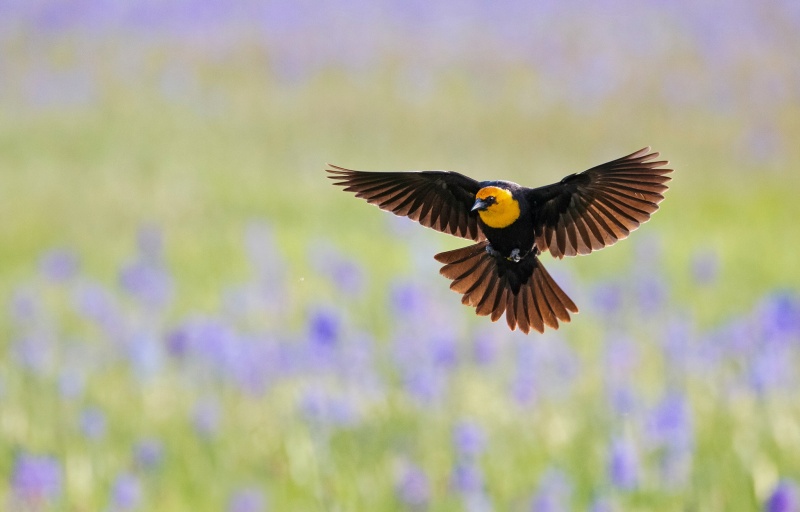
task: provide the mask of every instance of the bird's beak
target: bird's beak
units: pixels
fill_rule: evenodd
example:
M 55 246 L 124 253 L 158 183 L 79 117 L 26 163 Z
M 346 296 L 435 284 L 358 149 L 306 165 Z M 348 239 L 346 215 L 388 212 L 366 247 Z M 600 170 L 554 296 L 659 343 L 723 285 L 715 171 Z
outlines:
M 483 201 L 482 199 L 478 198 L 475 202 L 471 209 L 471 211 L 482 210 L 486 210 L 484 209 L 488 208 L 489 204 Z

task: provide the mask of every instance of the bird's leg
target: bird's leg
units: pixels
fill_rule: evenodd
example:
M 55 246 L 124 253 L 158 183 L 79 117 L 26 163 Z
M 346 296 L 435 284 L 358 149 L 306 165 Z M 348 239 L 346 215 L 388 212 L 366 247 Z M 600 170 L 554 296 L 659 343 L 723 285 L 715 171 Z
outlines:
M 486 246 L 486 252 L 493 257 L 504 258 L 505 260 L 517 263 L 523 259 L 527 255 L 529 251 L 523 254 L 522 255 L 519 248 L 513 249 L 509 255 L 505 257 L 500 251 L 495 250 L 490 244 Z
M 487 244 L 486 249 L 485 249 L 488 254 L 493 257 L 502 257 L 502 254 L 491 246 L 491 244 Z

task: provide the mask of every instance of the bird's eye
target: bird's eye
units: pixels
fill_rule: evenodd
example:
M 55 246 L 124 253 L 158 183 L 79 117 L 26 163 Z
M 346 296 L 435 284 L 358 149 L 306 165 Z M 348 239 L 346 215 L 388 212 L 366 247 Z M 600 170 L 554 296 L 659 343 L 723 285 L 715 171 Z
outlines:
M 497 201 L 496 200 L 494 196 L 488 196 L 487 198 L 486 196 L 485 202 L 490 203 L 488 204 L 493 204 Z

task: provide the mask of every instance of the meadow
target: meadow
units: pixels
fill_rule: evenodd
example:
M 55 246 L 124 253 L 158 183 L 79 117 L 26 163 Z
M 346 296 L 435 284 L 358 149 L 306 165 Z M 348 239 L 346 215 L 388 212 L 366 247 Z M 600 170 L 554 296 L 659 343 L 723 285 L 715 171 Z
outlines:
M 0 2 L 0 508 L 15 511 L 341 511 L 382 510 L 800 511 L 800 265 L 794 252 L 799 247 L 800 127 L 800 12 L 792 2 L 661 3 L 451 2 L 292 2 L 282 1 Z M 582 311 L 559 330 L 527 336 L 475 316 L 447 286 L 432 255 L 466 244 L 381 211 L 333 188 L 323 172 L 326 162 L 364 170 L 451 169 L 479 178 L 542 185 L 649 145 L 672 163 L 674 180 L 660 211 L 627 240 L 590 256 L 543 262 Z

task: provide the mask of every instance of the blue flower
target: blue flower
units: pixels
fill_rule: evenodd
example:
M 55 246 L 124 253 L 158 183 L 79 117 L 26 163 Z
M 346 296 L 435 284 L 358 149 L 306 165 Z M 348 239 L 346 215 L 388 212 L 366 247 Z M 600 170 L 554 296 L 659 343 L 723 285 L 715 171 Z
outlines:
M 431 366 L 430 364 L 420 363 L 417 367 L 410 366 L 404 369 L 404 385 L 407 393 L 420 402 L 424 404 L 431 404 L 438 401 L 446 391 L 448 382 L 448 377 L 445 371 Z
M 572 491 L 572 486 L 566 475 L 562 471 L 551 469 L 544 473 L 539 482 L 536 493 L 531 501 L 530 512 L 560 512 L 571 510 L 570 504 Z
M 142 260 L 131 262 L 122 268 L 119 275 L 120 283 L 125 291 L 144 305 L 151 308 L 158 309 L 167 305 L 172 299 L 174 288 L 172 276 L 159 264 Z
M 114 509 L 121 511 L 131 510 L 137 507 L 142 501 L 143 491 L 141 482 L 139 478 L 129 473 L 121 473 L 115 480 L 112 486 L 111 497 Z
M 12 318 L 17 322 L 24 324 L 35 323 L 44 313 L 40 292 L 31 288 L 25 287 L 21 287 L 14 290 L 9 305 L 9 312 Z
M 458 342 L 454 337 L 443 335 L 435 335 L 427 340 L 427 345 L 430 351 L 431 362 L 438 367 L 450 368 L 455 366 L 458 361 Z
M 402 469 L 396 487 L 396 491 L 399 498 L 406 505 L 417 508 L 421 508 L 427 505 L 430 499 L 431 492 L 429 479 L 422 469 L 410 463 L 406 463 Z
M 51 502 L 59 498 L 62 492 L 62 486 L 63 478 L 61 466 L 55 458 L 47 456 L 40 456 L 23 453 L 19 453 L 16 458 L 11 477 L 11 486 L 15 497 L 25 503 Z
M 764 508 L 765 512 L 796 512 L 800 511 L 800 496 L 796 485 L 791 481 L 784 479 L 779 482 L 768 499 Z
M 161 465 L 164 457 L 164 447 L 162 442 L 156 439 L 150 438 L 140 440 L 134 445 L 133 452 L 133 456 L 137 466 L 146 470 L 153 469 Z
M 410 282 L 397 282 L 391 288 L 390 295 L 392 308 L 396 315 L 402 317 L 415 315 L 421 310 L 425 299 L 424 294 L 420 287 Z
M 615 487 L 625 490 L 632 490 L 638 485 L 640 472 L 638 452 L 634 444 L 626 439 L 619 438 L 612 441 L 610 449 L 608 469 L 611 481 Z
M 800 336 L 800 299 L 793 294 L 786 292 L 776 292 L 766 296 L 760 305 L 758 311 L 762 328 L 767 336 L 768 341 L 782 341 L 782 338 L 793 336 Z
M 592 293 L 593 306 L 598 315 L 605 318 L 615 315 L 621 311 L 623 300 L 623 294 L 619 284 L 607 282 L 596 285 Z
M 101 439 L 106 434 L 106 417 L 101 409 L 94 407 L 90 407 L 82 411 L 80 415 L 80 427 L 85 437 L 92 441 Z
M 156 376 L 161 368 L 164 360 L 163 346 L 160 340 L 159 335 L 154 329 L 143 329 L 131 334 L 130 338 L 125 347 L 125 351 L 131 367 L 137 377 L 142 381 L 146 381 Z
M 230 497 L 227 508 L 227 512 L 260 512 L 264 511 L 266 506 L 264 494 L 261 490 L 255 488 L 239 489 Z
M 12 346 L 13 353 L 17 362 L 24 368 L 39 376 L 47 375 L 51 373 L 56 365 L 57 361 L 56 353 L 57 349 L 55 342 L 50 335 L 42 333 L 36 333 L 24 337 L 14 342 Z
M 464 420 L 458 423 L 453 430 L 453 442 L 458 452 L 463 455 L 470 456 L 476 456 L 482 453 L 486 446 L 486 435 L 483 429 L 477 424 L 471 421 Z
M 686 398 L 680 393 L 675 390 L 666 394 L 650 414 L 647 426 L 650 437 L 656 443 L 675 450 L 691 450 L 694 443 L 694 434 L 692 420 L 692 411 Z
M 482 492 L 484 487 L 484 480 L 483 473 L 480 468 L 476 463 L 469 461 L 460 461 L 455 465 L 451 478 L 451 483 L 456 490 L 464 494 L 468 494 Z
M 65 249 L 54 249 L 42 255 L 39 262 L 39 267 L 42 274 L 50 281 L 57 283 L 67 281 L 76 275 L 78 271 L 79 265 L 78 259 L 74 253 Z
M 100 326 L 107 334 L 115 336 L 120 332 L 124 323 L 122 309 L 116 298 L 109 289 L 98 283 L 81 280 L 71 296 L 76 310 L 82 317 Z
M 327 309 L 319 309 L 312 312 L 309 316 L 308 326 L 309 332 L 309 337 L 313 345 L 319 347 L 330 347 L 336 345 L 339 339 L 342 328 L 341 326 L 342 322 L 340 317 L 334 311 Z

